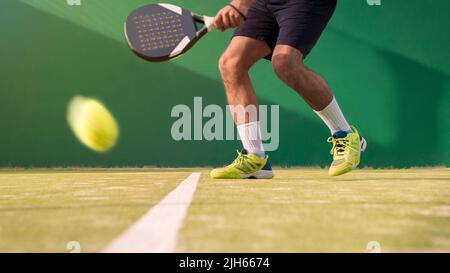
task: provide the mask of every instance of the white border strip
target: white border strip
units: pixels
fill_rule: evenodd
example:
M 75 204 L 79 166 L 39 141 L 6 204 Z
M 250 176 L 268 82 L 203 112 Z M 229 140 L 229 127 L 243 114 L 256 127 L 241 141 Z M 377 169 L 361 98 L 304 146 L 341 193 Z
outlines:
M 170 57 L 174 57 L 172 56 L 178 55 L 184 50 L 191 40 L 190 40 L 188 36 L 185 36 L 175 48 L 170 54 Z
M 159 4 L 157 4 L 180 15 L 182 15 L 182 8 L 171 4 L 167 4 L 161 3 Z
M 189 206 L 192 200 L 200 177 L 200 173 L 193 173 L 187 178 L 181 182 L 177 188 L 168 194 L 165 198 L 152 208 L 137 222 L 117 238 L 111 242 L 109 246 L 101 252 L 108 253 L 153 253 L 157 252 L 168 253 L 175 252 L 178 232 L 181 227 Z

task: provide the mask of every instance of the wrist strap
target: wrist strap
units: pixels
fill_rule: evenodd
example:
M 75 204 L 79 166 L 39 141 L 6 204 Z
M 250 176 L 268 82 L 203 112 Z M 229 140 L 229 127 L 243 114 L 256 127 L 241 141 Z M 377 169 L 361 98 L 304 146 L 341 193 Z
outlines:
M 228 6 L 232 7 L 235 11 L 239 13 L 239 15 L 243 17 L 244 20 L 248 19 L 247 18 L 244 14 L 244 13 L 240 11 L 237 7 L 230 3 L 229 2 Z

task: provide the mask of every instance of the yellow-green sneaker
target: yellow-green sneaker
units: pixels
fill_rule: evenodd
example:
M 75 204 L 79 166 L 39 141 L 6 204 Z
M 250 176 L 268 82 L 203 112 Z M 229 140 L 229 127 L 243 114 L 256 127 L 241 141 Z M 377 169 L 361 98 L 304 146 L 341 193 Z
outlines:
M 333 161 L 330 167 L 329 172 L 329 176 L 338 176 L 346 173 L 354 169 L 359 165 L 361 152 L 365 151 L 367 144 L 366 140 L 362 137 L 360 135 L 356 128 L 352 126 L 352 132 L 348 133 L 342 131 L 337 133 L 328 139 L 328 142 L 334 144 L 330 152 L 333 157 Z
M 252 154 L 248 154 L 244 148 L 241 152 L 237 151 L 238 155 L 236 159 L 233 162 L 233 163 L 225 167 L 212 170 L 210 174 L 212 178 L 217 179 L 270 179 L 274 177 L 272 169 L 268 161 L 268 156 L 265 156 L 265 158 L 260 158 L 259 156 Z

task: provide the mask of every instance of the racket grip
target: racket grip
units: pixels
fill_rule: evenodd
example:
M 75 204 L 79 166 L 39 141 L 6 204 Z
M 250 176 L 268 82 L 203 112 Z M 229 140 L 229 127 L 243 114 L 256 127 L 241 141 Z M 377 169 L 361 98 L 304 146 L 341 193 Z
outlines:
M 204 16 L 203 17 L 204 21 L 206 28 L 207 26 L 208 31 L 210 31 L 216 29 L 216 27 L 214 23 L 214 17 Z

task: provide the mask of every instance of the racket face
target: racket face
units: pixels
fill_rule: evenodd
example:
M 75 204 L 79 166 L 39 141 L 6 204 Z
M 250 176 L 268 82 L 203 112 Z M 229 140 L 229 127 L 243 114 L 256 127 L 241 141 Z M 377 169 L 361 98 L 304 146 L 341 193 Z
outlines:
M 149 61 L 165 61 L 176 57 L 185 52 L 196 39 L 197 29 L 192 15 L 189 11 L 170 4 L 150 4 L 141 7 L 133 11 L 128 17 L 125 24 L 125 32 L 128 43 L 131 49 L 140 57 Z

